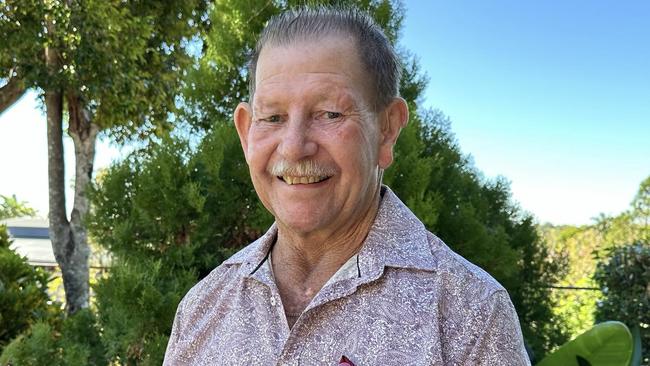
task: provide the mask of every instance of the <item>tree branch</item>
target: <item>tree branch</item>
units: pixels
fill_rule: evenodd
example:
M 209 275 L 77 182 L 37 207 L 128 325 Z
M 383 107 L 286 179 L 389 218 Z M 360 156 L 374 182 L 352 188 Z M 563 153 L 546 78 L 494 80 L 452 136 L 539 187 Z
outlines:
M 0 114 L 2 113 L 12 105 L 25 93 L 26 89 L 23 81 L 20 76 L 12 72 L 13 75 L 10 76 L 8 83 L 4 86 L 0 88 Z

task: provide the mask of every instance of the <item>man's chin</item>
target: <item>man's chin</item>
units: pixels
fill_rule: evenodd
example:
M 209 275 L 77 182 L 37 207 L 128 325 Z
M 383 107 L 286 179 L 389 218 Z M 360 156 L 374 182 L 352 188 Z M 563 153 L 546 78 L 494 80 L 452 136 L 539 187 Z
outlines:
M 306 237 L 327 229 L 327 225 L 323 225 L 323 218 L 312 217 L 304 214 L 298 217 L 294 216 L 276 217 L 278 224 L 278 229 L 282 231 L 288 231 L 288 234 Z

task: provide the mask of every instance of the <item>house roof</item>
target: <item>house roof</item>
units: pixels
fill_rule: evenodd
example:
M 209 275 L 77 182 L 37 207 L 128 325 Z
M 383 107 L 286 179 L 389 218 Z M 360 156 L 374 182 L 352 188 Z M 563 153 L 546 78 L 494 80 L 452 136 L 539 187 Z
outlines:
M 49 224 L 47 219 L 39 218 L 15 218 L 13 219 L 1 220 L 0 224 L 4 224 L 7 226 L 12 243 L 9 247 L 20 255 L 26 257 L 29 264 L 37 266 L 52 267 L 58 266 L 53 251 L 51 242 L 49 236 Z M 99 254 L 95 256 L 91 254 L 90 265 L 94 267 L 104 267 L 109 261 L 107 253 L 96 253 Z

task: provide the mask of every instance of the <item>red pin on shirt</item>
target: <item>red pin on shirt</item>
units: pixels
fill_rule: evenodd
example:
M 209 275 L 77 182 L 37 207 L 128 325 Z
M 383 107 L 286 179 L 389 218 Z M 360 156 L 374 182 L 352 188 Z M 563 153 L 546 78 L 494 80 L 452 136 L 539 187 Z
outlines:
M 339 366 L 355 366 L 355 364 L 345 356 L 343 355 L 340 360 L 339 362 Z

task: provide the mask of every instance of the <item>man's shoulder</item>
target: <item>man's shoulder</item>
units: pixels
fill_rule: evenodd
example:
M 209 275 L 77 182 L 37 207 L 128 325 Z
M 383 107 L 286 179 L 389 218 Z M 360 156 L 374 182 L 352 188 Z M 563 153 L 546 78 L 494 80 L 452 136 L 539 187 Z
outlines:
M 500 283 L 484 270 L 466 259 L 451 249 L 450 247 L 434 234 L 427 232 L 428 240 L 435 263 L 435 276 L 439 276 L 444 283 L 444 287 L 450 292 L 454 294 L 471 298 L 481 299 L 492 296 L 496 292 L 506 291 Z
M 429 232 L 428 237 L 431 249 L 436 262 L 436 268 L 432 273 L 442 281 L 438 307 L 442 332 L 446 335 L 443 340 L 443 348 L 447 352 L 446 359 L 451 364 L 475 364 L 499 360 L 498 364 L 504 363 L 522 365 L 530 365 L 524 347 L 518 318 L 510 297 L 504 287 L 488 273 L 452 250 L 440 239 Z

